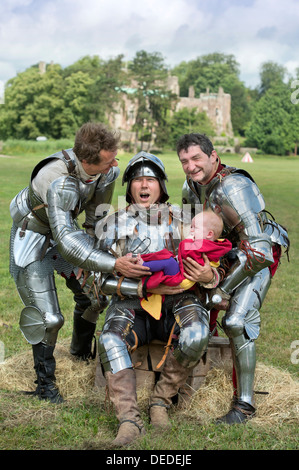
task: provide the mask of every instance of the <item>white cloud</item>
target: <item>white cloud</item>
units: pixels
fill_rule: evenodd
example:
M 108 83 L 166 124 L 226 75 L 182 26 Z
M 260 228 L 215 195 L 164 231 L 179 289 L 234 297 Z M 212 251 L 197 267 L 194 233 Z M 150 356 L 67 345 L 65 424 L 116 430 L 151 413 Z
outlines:
M 286 0 L 282 2 L 268 0 L 80 0 L 2 0 L 0 7 L 1 22 L 0 27 L 0 80 L 5 80 L 41 60 L 48 62 L 52 60 L 64 66 L 68 65 L 85 55 L 99 55 L 105 59 L 123 53 L 127 59 L 133 58 L 137 50 L 160 51 L 169 65 L 175 65 L 184 60 L 190 60 L 201 55 L 217 51 L 234 55 L 240 64 L 241 78 L 248 85 L 255 86 L 259 80 L 259 70 L 261 63 L 270 60 L 289 67 L 292 74 L 299 65 L 297 52 L 299 39 L 298 27 L 299 13 L 299 2 L 295 0 Z

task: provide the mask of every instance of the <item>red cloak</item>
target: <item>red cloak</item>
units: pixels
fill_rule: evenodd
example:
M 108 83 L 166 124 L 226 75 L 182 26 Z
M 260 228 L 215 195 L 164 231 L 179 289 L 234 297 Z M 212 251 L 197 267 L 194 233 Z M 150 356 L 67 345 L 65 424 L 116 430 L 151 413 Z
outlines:
M 184 280 L 184 269 L 182 261 L 188 257 L 193 259 L 200 264 L 204 265 L 202 254 L 205 253 L 211 262 L 218 262 L 220 257 L 224 256 L 227 252 L 231 250 L 232 246 L 231 242 L 226 239 L 213 241 L 207 240 L 199 240 L 185 239 L 180 243 L 178 253 L 178 259 L 180 271 L 177 275 L 165 275 L 162 270 L 154 273 L 147 279 L 147 289 L 158 287 L 162 283 L 171 286 L 175 286 L 180 284 L 180 282 Z M 153 253 L 146 254 L 141 256 L 144 261 L 167 259 L 174 257 L 173 253 L 166 249 Z M 147 278 L 143 278 L 142 280 L 143 284 Z

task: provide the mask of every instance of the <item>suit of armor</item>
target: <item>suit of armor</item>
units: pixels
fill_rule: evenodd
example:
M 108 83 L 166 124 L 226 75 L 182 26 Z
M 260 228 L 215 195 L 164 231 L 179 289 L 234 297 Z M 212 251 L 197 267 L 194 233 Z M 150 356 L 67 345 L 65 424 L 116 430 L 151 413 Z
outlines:
M 183 204 L 191 204 L 194 208 L 197 203 L 203 204 L 222 216 L 225 229 L 223 234 L 233 242 L 233 249 L 227 257 L 230 266 L 219 287 L 223 298 L 230 299 L 229 307 L 222 321 L 223 327 L 231 342 L 237 381 L 237 389 L 235 400 L 239 404 L 243 404 L 242 410 L 243 414 L 254 411 L 253 386 L 256 361 L 255 341 L 259 335 L 260 327 L 260 315 L 259 311 L 271 283 L 271 274 L 274 261 L 273 255 L 274 251 L 280 251 L 282 246 L 288 248 L 289 242 L 286 230 L 281 226 L 268 218 L 263 197 L 254 181 L 247 172 L 224 166 L 207 185 L 201 185 L 189 179 L 184 182 L 182 197 Z
M 71 354 L 85 358 L 91 354 L 91 344 L 98 315 L 107 306 L 107 299 L 102 295 L 99 303 L 86 294 L 86 289 L 82 288 L 74 273 L 78 267 L 88 271 L 100 271 L 113 272 L 115 260 L 111 255 L 99 252 L 95 247 L 94 228 L 98 219 L 95 215 L 95 208 L 101 204 L 110 204 L 114 188 L 115 180 L 119 174 L 119 168 L 112 167 L 108 174 L 98 175 L 93 178 L 85 173 L 81 164 L 72 150 L 68 150 L 57 153 L 41 161 L 33 170 L 29 186 L 21 191 L 11 202 L 10 209 L 12 217 L 10 271 L 14 278 L 21 299 L 25 306 L 21 313 L 20 328 L 27 341 L 33 346 L 34 361 L 38 379 L 38 394 L 41 390 L 40 379 L 47 384 L 54 382 L 55 361 L 53 355 L 58 333 L 64 321 L 58 302 L 54 278 L 54 269 L 65 278 L 67 287 L 72 290 L 76 304 L 74 314 L 74 327 L 71 348 Z M 84 211 L 86 216 L 84 226 L 86 231 L 80 229 L 76 221 L 79 214 Z M 50 399 L 56 400 L 55 392 L 50 389 Z
M 146 209 L 132 203 L 126 208 L 101 220 L 96 226 L 96 234 L 101 251 L 112 252 L 117 256 L 123 256 L 128 253 L 139 254 L 152 253 L 167 248 L 177 253 L 184 229 L 184 222 L 182 210 L 165 202 L 159 202 Z M 104 369 L 115 373 L 124 368 L 133 366 L 127 348 L 119 346 L 121 341 L 124 345 L 125 338 L 124 333 L 128 334 L 133 324 L 131 310 L 142 312 L 143 316 L 149 315 L 142 310 L 138 296 L 139 281 L 132 279 L 123 279 L 120 285 L 119 280 L 116 275 L 102 274 L 101 289 L 104 294 L 112 295 L 112 300 L 106 316 L 106 320 L 100 340 L 99 352 Z M 174 351 L 174 355 L 179 363 L 186 367 L 194 367 L 199 361 L 206 349 L 209 337 L 209 316 L 197 296 L 189 292 L 185 294 L 180 294 L 165 302 L 165 316 L 171 319 L 170 326 L 175 318 L 180 330 L 178 344 Z M 123 183 L 141 175 L 158 177 L 162 190 L 160 201 L 166 201 L 168 196 L 164 180 L 167 175 L 159 173 L 158 165 L 164 165 L 158 158 L 145 152 L 140 152 L 130 162 L 124 174 Z M 111 347 L 111 331 L 110 324 L 113 323 L 115 332 L 116 317 L 120 320 L 122 334 L 113 336 L 114 340 L 118 342 L 119 349 Z M 127 305 L 127 324 L 124 321 L 123 306 Z M 126 201 L 131 202 L 130 196 L 127 189 Z M 115 356 L 113 350 L 119 351 Z M 137 345 L 141 345 L 140 337 Z
M 141 254 L 156 252 L 166 247 L 177 252 L 178 246 L 181 239 L 182 218 L 180 209 L 167 204 L 155 204 L 149 209 L 137 209 L 135 205 L 131 205 L 126 209 L 110 216 L 99 223 L 96 230 L 99 234 L 99 250 L 109 252 L 112 247 L 113 252 L 119 256 L 123 256 L 128 253 Z M 100 340 L 99 352 L 104 369 L 115 373 L 124 368 L 132 367 L 131 359 L 125 344 L 125 340 L 130 343 L 133 336 L 125 337 L 133 326 L 132 310 L 145 317 L 149 314 L 142 310 L 138 296 L 138 281 L 127 279 L 123 281 L 120 287 L 121 298 L 116 292 L 119 280 L 113 276 L 103 275 L 101 289 L 104 294 L 112 294 L 112 300 L 106 315 L 106 320 Z M 181 329 L 178 344 L 173 354 L 179 362 L 186 367 L 191 367 L 195 366 L 206 349 L 209 336 L 209 321 L 208 314 L 195 295 L 188 293 L 166 299 L 162 322 L 165 314 L 171 327 L 175 318 Z M 117 335 L 115 326 L 118 317 L 122 333 Z M 112 336 L 119 347 L 111 347 Z M 127 323 L 124 322 L 124 305 L 126 305 Z M 138 337 L 138 346 L 142 345 L 141 337 Z M 114 350 L 118 352 L 116 356 Z
M 192 368 L 197 364 L 207 348 L 209 336 L 209 318 L 208 313 L 196 295 L 190 292 L 171 296 L 166 294 L 161 317 L 158 321 L 140 307 L 140 281 L 133 279 L 120 279 L 117 275 L 102 274 L 101 283 L 101 291 L 107 295 L 112 295 L 112 300 L 106 314 L 105 324 L 99 339 L 99 355 L 106 377 L 110 396 L 115 406 L 116 414 L 121 424 L 118 436 L 115 442 L 119 445 L 130 442 L 143 428 L 136 400 L 136 380 L 129 350 L 148 343 L 153 339 L 159 339 L 166 342 L 173 334 L 178 338 L 171 343 L 175 350 L 170 350 L 163 365 L 160 377 L 150 397 L 150 417 L 153 425 L 168 425 L 167 410 L 171 404 L 171 399 L 185 382 Z M 166 248 L 177 251 L 183 227 L 181 208 L 166 203 L 168 196 L 165 184 L 166 176 L 162 162 L 155 156 L 141 151 L 129 163 L 124 175 L 123 182 L 127 182 L 126 200 L 130 203 L 127 208 L 109 216 L 98 223 L 96 229 L 100 250 L 113 252 L 115 256 L 122 256 L 128 253 L 150 253 Z M 131 180 L 140 177 L 153 177 L 159 180 L 161 190 L 159 201 L 147 208 L 132 203 L 130 192 Z

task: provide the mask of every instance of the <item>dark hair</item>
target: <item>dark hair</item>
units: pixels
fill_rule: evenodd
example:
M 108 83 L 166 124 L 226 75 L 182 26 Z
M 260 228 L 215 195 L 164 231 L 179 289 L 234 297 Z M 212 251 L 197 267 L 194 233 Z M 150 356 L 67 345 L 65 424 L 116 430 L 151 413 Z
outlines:
M 210 156 L 212 152 L 214 149 L 213 145 L 209 138 L 204 134 L 195 133 L 191 133 L 189 134 L 185 134 L 178 139 L 177 144 L 177 154 L 179 155 L 180 151 L 183 150 L 187 151 L 190 146 L 194 146 L 199 145 L 201 149 L 206 155 Z
M 76 132 L 75 143 L 73 149 L 74 152 L 80 161 L 84 160 L 91 164 L 99 163 L 100 159 L 99 152 L 102 150 L 114 151 L 117 149 L 120 136 L 114 131 L 109 130 L 106 126 L 101 123 L 88 122 L 81 126 L 81 128 Z

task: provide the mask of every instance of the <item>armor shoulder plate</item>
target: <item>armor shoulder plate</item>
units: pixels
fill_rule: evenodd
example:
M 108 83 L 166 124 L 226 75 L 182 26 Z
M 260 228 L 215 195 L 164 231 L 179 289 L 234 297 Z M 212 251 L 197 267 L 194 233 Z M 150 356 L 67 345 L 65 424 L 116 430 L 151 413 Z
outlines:
M 72 151 L 73 150 L 69 149 L 66 151 L 60 151 L 47 157 L 39 162 L 34 168 L 31 175 L 31 181 L 32 181 L 39 171 L 47 164 L 52 161 L 56 159 L 62 160 L 65 164 L 69 173 L 72 173 L 76 164 L 75 165 L 75 161 L 72 157 Z M 68 159 L 63 155 L 67 155 L 69 157 Z
M 108 175 L 102 175 L 101 181 L 100 184 L 101 186 L 104 185 L 106 186 L 114 182 L 118 177 L 120 173 L 120 171 L 119 167 L 112 167 L 107 174 Z M 104 176 L 105 178 L 102 177 Z
M 194 206 L 200 202 L 200 193 L 196 191 L 196 190 L 192 181 L 188 182 L 186 179 L 185 181 L 182 188 L 182 204 L 185 205 L 190 204 Z
M 71 176 L 63 176 L 53 181 L 49 187 L 47 194 L 49 217 L 51 212 L 55 211 L 56 208 L 62 209 L 65 212 L 74 210 L 76 208 L 79 198 L 79 183 L 77 179 Z
M 265 204 L 264 199 L 258 187 L 253 181 L 243 174 L 237 173 L 233 173 L 218 181 L 220 182 L 215 185 L 209 196 L 209 205 L 216 213 L 221 213 L 225 224 L 231 229 L 235 227 L 241 221 L 246 224 L 247 217 L 250 213 L 255 216 L 265 209 Z

